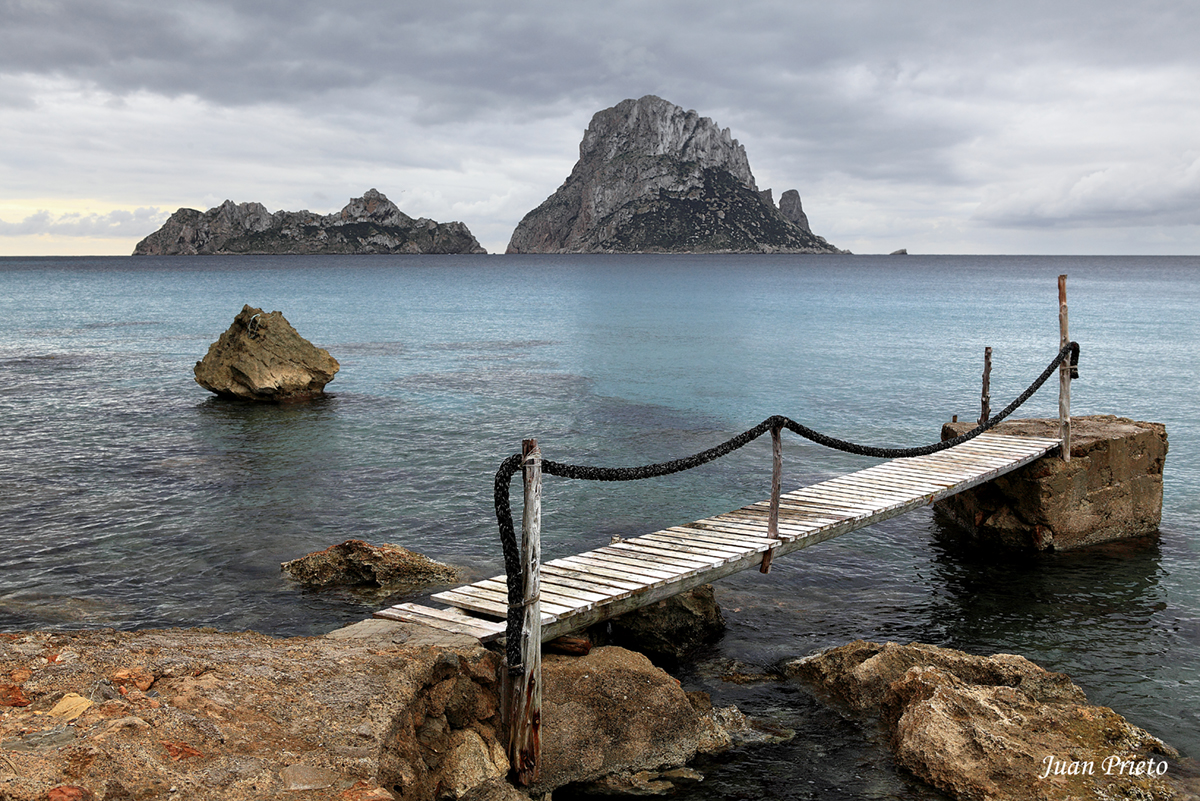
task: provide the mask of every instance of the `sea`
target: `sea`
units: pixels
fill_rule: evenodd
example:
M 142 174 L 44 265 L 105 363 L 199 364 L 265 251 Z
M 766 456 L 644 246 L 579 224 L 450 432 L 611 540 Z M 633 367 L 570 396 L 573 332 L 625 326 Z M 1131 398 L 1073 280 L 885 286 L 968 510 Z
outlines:
M 1072 387 L 1072 415 L 1112 414 L 1166 424 L 1170 441 L 1160 533 L 1137 540 L 1065 553 L 1003 554 L 971 548 L 923 509 L 779 559 L 768 576 L 754 570 L 720 581 L 716 591 L 729 625 L 724 637 L 678 669 L 684 685 L 797 734 L 788 742 L 739 748 L 698 765 L 706 780 L 680 791 L 680 799 L 942 798 L 895 766 L 876 727 L 821 705 L 805 687 L 786 681 L 732 682 L 732 674 L 773 674 L 784 661 L 857 639 L 931 643 L 981 654 L 1016 653 L 1073 678 L 1093 702 L 1111 707 L 1195 759 L 1200 753 L 1200 427 L 1197 422 L 1200 331 L 1200 257 L 498 255 L 0 258 L 0 631 L 204 627 L 287 636 L 321 634 L 415 595 L 304 589 L 281 572 L 279 563 L 351 538 L 402 545 L 459 567 L 471 580 L 504 572 L 491 494 L 497 466 L 532 436 L 548 459 L 584 465 L 629 466 L 664 461 L 707 449 L 777 413 L 850 442 L 893 447 L 934 443 L 944 421 L 979 417 L 984 348 L 993 348 L 992 410 L 1020 394 L 1059 351 L 1057 277 L 1067 277 L 1071 338 L 1081 343 L 1080 375 Z M 766 499 L 772 472 L 768 437 L 717 462 L 671 477 L 617 485 L 548 478 L 543 500 L 544 558 L 554 558 Z M 338 358 L 341 368 L 324 399 L 292 406 L 223 402 L 194 382 L 193 368 L 245 304 L 284 314 L 300 333 Z M 875 464 L 784 434 L 784 490 Z M 1057 416 L 1057 381 L 1050 381 L 1015 416 Z

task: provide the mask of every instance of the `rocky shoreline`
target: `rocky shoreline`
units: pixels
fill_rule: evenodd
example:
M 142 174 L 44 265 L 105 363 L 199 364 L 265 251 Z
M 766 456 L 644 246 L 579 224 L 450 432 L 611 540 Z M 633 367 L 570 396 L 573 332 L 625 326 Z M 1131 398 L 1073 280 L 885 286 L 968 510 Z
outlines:
M 207 630 L 0 633 L 0 798 L 4 801 L 67 801 L 71 799 L 336 799 L 352 801 L 543 798 L 563 786 L 619 795 L 665 794 L 704 777 L 686 766 L 697 756 L 788 735 L 750 721 L 735 708 L 713 709 L 705 693 L 687 693 L 677 680 L 639 653 L 613 646 L 596 647 L 586 656 L 546 655 L 544 661 L 543 764 L 537 787 L 516 789 L 507 780 L 509 766 L 499 733 L 499 655 L 470 639 L 399 622 L 365 621 L 321 637 L 275 638 L 253 632 L 227 633 Z M 900 765 L 958 799 L 1195 798 L 1164 769 L 1175 752 L 1108 709 L 1090 706 L 1069 679 L 1014 656 L 977 657 L 932 646 L 856 643 L 786 664 L 783 674 L 856 713 L 882 716 Z M 1137 775 L 1102 774 L 1109 756 Z M 1092 763 L 1094 775 L 1080 775 L 1084 763 Z

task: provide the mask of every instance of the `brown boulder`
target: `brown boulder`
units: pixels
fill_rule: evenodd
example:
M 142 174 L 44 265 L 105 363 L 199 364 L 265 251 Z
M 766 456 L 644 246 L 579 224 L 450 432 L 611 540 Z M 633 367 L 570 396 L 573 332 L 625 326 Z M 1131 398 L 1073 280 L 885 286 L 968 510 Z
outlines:
M 1175 797 L 1166 777 L 1166 757 L 1178 758 L 1176 751 L 1107 708 L 1088 705 L 1083 691 L 1062 674 L 1048 672 L 1021 656 L 1002 654 L 984 658 L 932 645 L 856 642 L 787 664 L 786 674 L 806 680 L 859 711 L 879 712 L 898 762 L 930 784 L 960 799 L 1022 801 L 1117 798 L 1167 799 Z
M 1051 673 L 1020 655 L 998 654 L 988 657 L 976 656 L 952 649 L 918 643 L 902 646 L 895 643 L 882 644 L 859 640 L 849 644 L 790 662 L 785 667 L 785 675 L 805 680 L 821 692 L 861 712 L 879 712 L 891 684 L 903 677 L 910 668 L 918 666 L 936 666 L 972 684 L 1015 687 L 1038 700 L 1086 702 L 1086 696 L 1065 674 Z
M 326 384 L 332 381 L 340 366 L 326 350 L 317 347 L 299 335 L 279 311 L 265 313 L 260 309 L 245 305 L 232 324 L 210 348 L 203 360 L 196 363 L 194 370 L 196 383 L 224 398 L 274 402 L 300 401 L 321 395 Z
M 678 681 L 639 654 L 612 646 L 593 649 L 586 657 L 544 656 L 542 664 L 543 686 L 541 776 L 536 789 L 547 790 L 570 783 L 590 782 L 611 774 L 627 775 L 685 765 L 697 752 L 701 735 L 701 715 L 695 710 Z
M 390 544 L 374 545 L 353 539 L 281 564 L 281 569 L 297 580 L 310 586 L 361 585 L 384 588 L 413 587 L 455 582 L 459 573 L 452 567 L 397 545 Z

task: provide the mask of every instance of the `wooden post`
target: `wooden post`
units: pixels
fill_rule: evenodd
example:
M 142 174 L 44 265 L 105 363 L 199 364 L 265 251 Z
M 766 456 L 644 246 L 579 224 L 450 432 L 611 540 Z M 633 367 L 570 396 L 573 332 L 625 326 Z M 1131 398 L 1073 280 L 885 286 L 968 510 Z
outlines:
M 530 785 L 538 779 L 540 771 L 541 659 L 540 562 L 541 494 L 542 457 L 535 439 L 528 439 L 522 444 L 524 497 L 522 533 L 523 621 L 521 635 L 521 672 L 510 681 L 509 718 L 509 760 L 517 780 L 522 785 Z
M 1070 462 L 1071 452 L 1070 387 L 1071 375 L 1070 358 L 1066 358 L 1060 366 L 1060 386 L 1059 409 L 1061 452 L 1064 462 Z M 1060 337 L 1060 349 L 1067 346 L 1070 342 L 1068 330 L 1068 308 L 1066 298 L 1066 283 L 1067 275 L 1059 275 L 1058 282 Z
M 782 472 L 782 460 L 781 427 L 771 428 L 772 438 L 773 470 L 768 523 L 768 538 L 779 540 L 778 525 Z M 769 574 L 774 550 L 773 548 L 765 552 L 760 567 L 760 573 Z
M 981 415 L 979 421 L 980 426 L 985 423 L 990 419 L 990 375 L 992 363 L 992 347 L 986 347 L 984 357 L 984 371 L 982 375 L 981 408 Z

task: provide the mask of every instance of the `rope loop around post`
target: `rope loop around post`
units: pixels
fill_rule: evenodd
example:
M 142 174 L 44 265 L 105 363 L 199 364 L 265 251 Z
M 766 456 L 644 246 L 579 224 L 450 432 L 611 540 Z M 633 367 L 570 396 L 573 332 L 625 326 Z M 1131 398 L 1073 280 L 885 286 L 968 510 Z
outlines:
M 1074 374 L 1079 358 L 1079 344 L 1072 341 L 1063 346 L 1053 360 L 1025 391 L 1000 412 L 960 436 L 923 446 L 904 448 L 884 448 L 860 445 L 822 434 L 781 415 L 771 416 L 757 425 L 712 448 L 690 456 L 665 462 L 634 467 L 606 468 L 566 464 L 543 459 L 542 473 L 566 478 L 602 481 L 626 481 L 665 476 L 697 467 L 732 453 L 771 430 L 784 428 L 817 444 L 852 454 L 882 458 L 907 458 L 933 454 L 964 443 L 989 430 L 1009 416 L 1035 393 L 1067 358 Z M 494 486 L 494 504 L 505 563 L 508 603 L 506 638 L 506 658 L 511 670 L 520 665 L 519 637 L 523 613 L 523 595 L 520 552 L 516 540 L 509 498 L 509 489 L 513 475 L 522 467 L 522 455 L 517 453 L 505 459 L 497 470 Z

